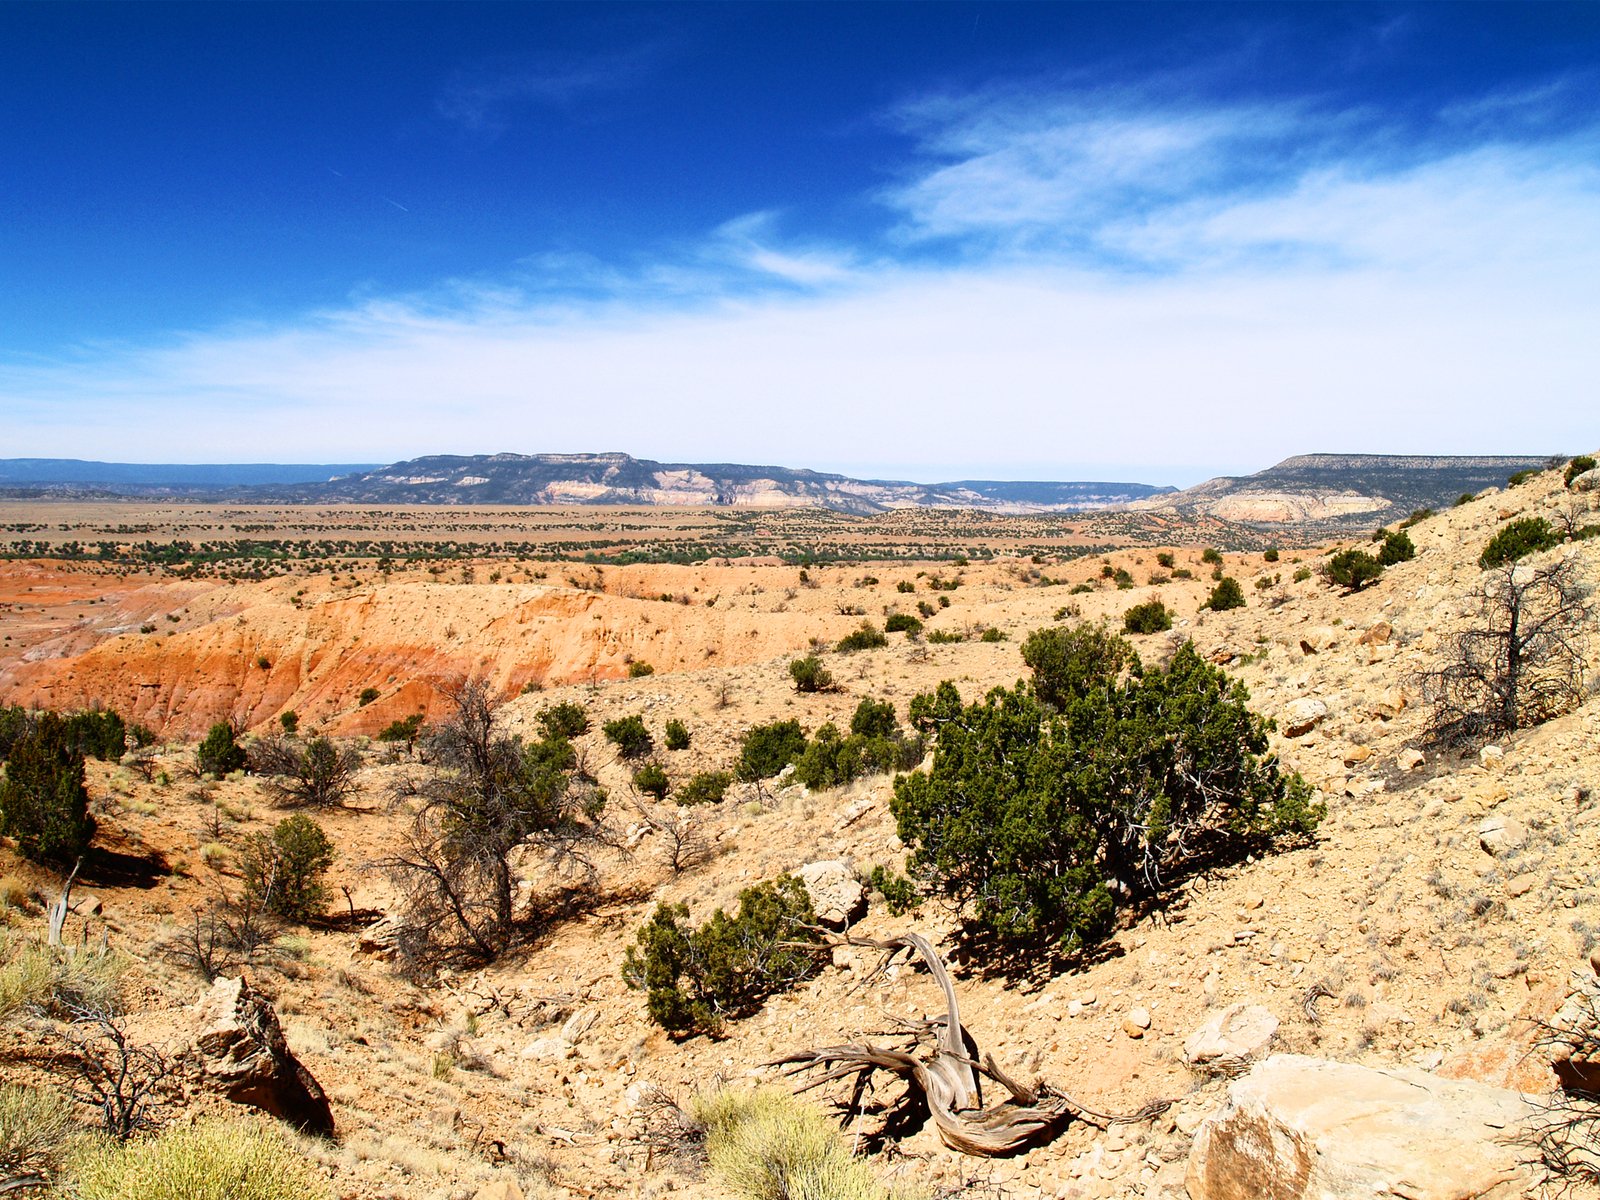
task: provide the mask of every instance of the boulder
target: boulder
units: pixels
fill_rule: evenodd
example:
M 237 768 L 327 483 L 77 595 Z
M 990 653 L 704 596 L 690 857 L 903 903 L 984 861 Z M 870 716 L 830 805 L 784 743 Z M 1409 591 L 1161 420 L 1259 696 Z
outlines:
M 1386 621 L 1379 621 L 1363 633 L 1358 640 L 1359 644 L 1371 646 L 1384 645 L 1388 644 L 1394 633 L 1392 625 Z
M 1592 965 L 1589 970 L 1575 970 L 1567 995 L 1548 1023 L 1550 1034 L 1548 1041 L 1551 1066 L 1564 1089 L 1592 1094 L 1600 1090 L 1600 979 Z
M 384 961 L 393 959 L 398 951 L 400 929 L 397 920 L 386 914 L 361 931 L 358 936 L 357 951 Z
M 1411 771 L 1421 768 L 1426 762 L 1425 754 L 1414 748 L 1408 748 L 1397 754 L 1397 764 L 1402 771 Z
M 1580 492 L 1587 492 L 1600 490 L 1600 468 L 1593 468 L 1575 476 L 1569 485 L 1572 490 Z
M 1523 1196 L 1529 1183 L 1519 1162 L 1526 1149 L 1515 1144 L 1518 1126 L 1534 1111 L 1518 1093 L 1471 1082 L 1448 1080 L 1411 1068 L 1377 1069 L 1293 1055 L 1274 1055 L 1231 1086 L 1226 1103 L 1199 1126 L 1190 1155 L 1186 1183 L 1191 1200 L 1306 1200 L 1322 1198 L 1402 1196 L 1412 1200 L 1459 1200 Z
M 828 926 L 843 926 L 859 914 L 864 906 L 865 891 L 853 872 L 843 861 L 825 860 L 806 864 L 796 873 L 805 887 L 819 921 Z
M 1218 1070 L 1231 1073 L 1259 1057 L 1273 1040 L 1279 1026 L 1278 1018 L 1262 1006 L 1237 1003 L 1215 1013 L 1184 1042 L 1183 1059 L 1192 1067 Z
M 1510 850 L 1519 848 L 1525 843 L 1527 834 L 1525 827 L 1515 818 L 1492 814 L 1481 822 L 1478 831 L 1481 849 L 1495 858 Z
M 241 977 L 234 979 L 219 978 L 193 1009 L 198 1032 L 195 1039 L 203 1081 L 233 1102 L 260 1109 L 312 1135 L 331 1136 L 335 1130 L 328 1099 L 317 1081 L 290 1051 L 274 1008 Z
M 1304 697 L 1290 702 L 1285 708 L 1283 714 L 1283 731 L 1286 737 L 1300 737 L 1309 732 L 1328 715 L 1328 705 L 1321 700 L 1313 697 Z

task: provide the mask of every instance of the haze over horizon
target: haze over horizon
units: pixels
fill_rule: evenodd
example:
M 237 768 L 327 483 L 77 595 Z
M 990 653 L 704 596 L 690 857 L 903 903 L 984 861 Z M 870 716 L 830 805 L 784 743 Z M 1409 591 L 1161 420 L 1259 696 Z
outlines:
M 1185 485 L 1320 450 L 1436 454 L 1579 452 L 1600 445 L 1592 388 L 1600 357 L 1600 8 L 1590 4 L 1370 5 L 1069 4 L 220 6 L 13 3 L 0 10 L 0 155 L 0 455 L 158 462 L 392 462 L 426 454 L 621 450 L 645 459 L 785 465 L 880 479 L 1096 479 Z

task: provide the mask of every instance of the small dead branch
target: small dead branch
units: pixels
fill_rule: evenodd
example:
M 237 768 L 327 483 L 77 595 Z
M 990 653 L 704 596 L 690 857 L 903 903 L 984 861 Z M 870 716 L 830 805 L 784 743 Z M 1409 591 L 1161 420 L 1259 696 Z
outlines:
M 1044 1082 L 1029 1087 L 1005 1075 L 991 1055 L 980 1057 L 976 1041 L 962 1024 L 953 985 L 942 959 L 925 937 L 909 932 L 881 942 L 847 936 L 842 943 L 875 948 L 887 952 L 879 970 L 897 953 L 907 949 L 920 957 L 944 994 L 946 1009 L 942 1020 L 906 1023 L 910 1044 L 902 1048 L 865 1041 L 797 1052 L 768 1065 L 790 1066 L 789 1076 L 816 1069 L 822 1072 L 797 1090 L 803 1091 L 853 1076 L 852 1096 L 846 1111 L 854 1113 L 878 1069 L 898 1076 L 923 1096 L 943 1142 L 952 1149 L 983 1158 L 1010 1153 L 1055 1135 L 1074 1117 L 1105 1124 L 1141 1121 L 1166 1109 L 1171 1101 L 1154 1101 L 1134 1114 L 1123 1116 L 1095 1112 Z M 990 1106 L 983 1103 L 982 1081 L 985 1077 L 1004 1088 L 1009 1097 Z

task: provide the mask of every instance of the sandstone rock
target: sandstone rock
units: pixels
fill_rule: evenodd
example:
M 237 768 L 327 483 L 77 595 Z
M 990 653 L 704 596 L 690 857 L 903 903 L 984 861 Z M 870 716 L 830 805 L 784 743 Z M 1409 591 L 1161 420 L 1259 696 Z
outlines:
M 194 1017 L 199 1031 L 195 1039 L 204 1080 L 230 1100 L 266 1111 L 307 1133 L 330 1137 L 335 1130 L 328 1101 L 318 1082 L 290 1051 L 273 1007 L 241 978 L 219 978 L 195 1006 Z
M 1397 685 L 1392 685 L 1383 691 L 1370 708 L 1371 715 L 1382 720 L 1390 720 L 1399 715 L 1407 706 L 1408 700 L 1404 689 Z
M 580 1042 L 599 1019 L 600 1013 L 596 1007 L 576 1010 L 564 1023 L 560 1032 L 562 1039 L 575 1045 Z
M 1569 486 L 1573 491 L 1586 492 L 1600 490 L 1600 468 L 1593 468 L 1574 477 Z
M 525 1200 L 525 1195 L 516 1180 L 511 1178 L 502 1178 L 487 1183 L 474 1194 L 473 1200 Z
M 1283 730 L 1286 737 L 1299 737 L 1306 734 L 1327 716 L 1329 710 L 1325 702 L 1313 697 L 1304 697 L 1291 702 L 1285 707 L 1283 715 Z
M 1353 768 L 1370 759 L 1373 752 L 1369 746 L 1355 746 L 1345 753 L 1342 758 L 1342 764 L 1347 768 Z
M 1478 832 L 1481 849 L 1490 855 L 1497 857 L 1513 849 L 1520 848 L 1526 841 L 1527 832 L 1524 826 L 1514 818 L 1500 815 L 1492 815 L 1481 822 Z
M 1509 1137 L 1531 1111 L 1517 1093 L 1480 1084 L 1447 1080 L 1410 1068 L 1375 1069 L 1294 1055 L 1276 1055 L 1259 1064 L 1230 1088 L 1228 1101 L 1198 1129 L 1188 1163 L 1187 1186 L 1191 1200 L 1308 1200 L 1312 1198 L 1403 1196 L 1411 1200 L 1462 1200 L 1523 1194 L 1518 1148 Z
M 1239 1003 L 1230 1006 L 1213 1015 L 1184 1042 L 1183 1058 L 1190 1066 L 1201 1067 L 1214 1066 L 1231 1070 L 1260 1056 L 1273 1039 L 1279 1026 L 1278 1018 L 1262 1006 Z
M 1145 1007 L 1135 1007 L 1129 1011 L 1122 1023 L 1122 1027 L 1127 1036 L 1135 1039 L 1142 1038 L 1151 1025 L 1152 1021 L 1151 1015 Z
M 386 914 L 375 922 L 361 931 L 358 937 L 357 948 L 360 953 L 370 955 L 384 961 L 394 958 L 398 948 L 399 928 L 394 918 Z
M 538 1061 L 559 1061 L 575 1057 L 577 1048 L 562 1036 L 534 1038 L 520 1053 L 520 1057 L 525 1060 Z
M 865 892 L 861 884 L 847 865 L 839 860 L 826 860 L 806 864 L 796 873 L 804 885 L 819 920 L 825 925 L 844 926 L 862 910 Z
M 1493 770 L 1503 765 L 1505 756 L 1502 748 L 1495 745 L 1486 745 L 1479 750 L 1479 764 L 1486 769 Z
M 1425 755 L 1420 751 L 1414 748 L 1407 748 L 1397 755 L 1397 764 L 1401 770 L 1406 771 L 1416 770 L 1423 766 L 1426 760 Z
M 1359 644 L 1372 646 L 1377 645 L 1385 645 L 1390 641 L 1394 633 L 1392 625 L 1386 621 L 1379 621 L 1368 629 L 1358 640 Z
M 1600 1089 L 1600 982 L 1591 963 L 1591 969 L 1574 971 L 1567 995 L 1548 1023 L 1552 1034 L 1550 1052 L 1551 1066 L 1563 1088 L 1593 1093 Z

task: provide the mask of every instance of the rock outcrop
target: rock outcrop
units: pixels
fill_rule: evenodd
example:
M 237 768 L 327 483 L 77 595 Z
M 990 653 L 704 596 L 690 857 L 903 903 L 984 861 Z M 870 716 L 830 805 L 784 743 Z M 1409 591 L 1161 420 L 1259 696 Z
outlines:
M 232 1101 L 260 1109 L 312 1135 L 331 1136 L 335 1130 L 329 1103 L 319 1083 L 290 1050 L 273 1006 L 242 978 L 219 978 L 195 1006 L 194 1014 L 198 1032 L 195 1039 L 205 1082 Z
M 843 926 L 860 914 L 863 907 L 864 889 L 851 870 L 845 863 L 835 860 L 807 863 L 796 873 L 806 889 L 818 919 L 825 925 L 836 927 Z
M 1376 1069 L 1294 1055 L 1274 1055 L 1231 1086 L 1227 1102 L 1198 1128 L 1190 1156 L 1186 1183 L 1191 1200 L 1305 1200 L 1312 1198 L 1402 1196 L 1412 1200 L 1460 1200 L 1527 1195 L 1516 1138 L 1518 1127 L 1534 1110 L 1518 1093 L 1405 1068 Z
M 1232 1005 L 1214 1014 L 1185 1041 L 1183 1053 L 1185 1062 L 1198 1070 L 1223 1074 L 1237 1074 L 1261 1055 L 1271 1043 L 1279 1027 L 1279 1020 L 1263 1006 L 1239 1003 Z

